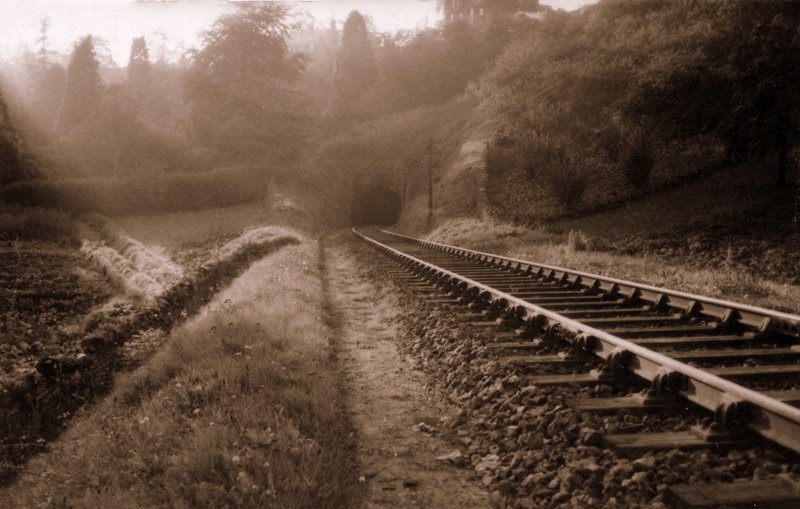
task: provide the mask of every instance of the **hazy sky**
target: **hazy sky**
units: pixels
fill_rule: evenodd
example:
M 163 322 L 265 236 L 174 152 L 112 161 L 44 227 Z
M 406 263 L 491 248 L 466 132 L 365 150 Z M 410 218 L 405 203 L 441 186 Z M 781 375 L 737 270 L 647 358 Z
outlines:
M 120 65 L 126 65 L 132 37 L 147 35 L 152 57 L 157 57 L 161 50 L 175 55 L 198 44 L 198 34 L 210 26 L 218 15 L 233 8 L 233 3 L 225 0 L 178 0 L 156 1 L 106 0 L 0 0 L 0 59 L 17 54 L 24 45 L 35 46 L 40 21 L 47 17 L 50 21 L 50 48 L 61 53 L 69 53 L 74 42 L 80 37 L 90 33 L 107 41 L 109 55 Z M 370 17 L 378 31 L 391 31 L 434 26 L 441 16 L 436 7 L 436 0 L 295 0 L 290 2 L 296 9 L 310 11 L 321 24 L 327 25 L 331 17 L 342 22 L 351 10 L 356 9 Z M 569 10 L 596 0 L 541 0 L 542 3 Z

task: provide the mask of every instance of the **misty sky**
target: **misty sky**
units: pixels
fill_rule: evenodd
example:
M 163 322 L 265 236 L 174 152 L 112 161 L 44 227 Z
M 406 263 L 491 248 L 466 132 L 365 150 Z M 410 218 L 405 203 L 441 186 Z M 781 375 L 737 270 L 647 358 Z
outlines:
M 70 52 L 73 44 L 79 37 L 90 33 L 105 40 L 110 58 L 120 65 L 126 65 L 132 37 L 147 36 L 152 58 L 158 58 L 162 52 L 169 58 L 173 58 L 189 48 L 198 46 L 198 35 L 210 26 L 218 15 L 233 8 L 232 3 L 224 0 L 182 0 L 160 1 L 100 0 L 0 0 L 0 59 L 17 55 L 25 45 L 35 47 L 40 21 L 46 17 L 50 19 L 50 47 L 54 50 L 66 54 Z M 442 18 L 436 7 L 436 0 L 295 0 L 290 2 L 296 9 L 309 11 L 321 25 L 327 25 L 332 17 L 342 23 L 351 9 L 356 9 L 370 17 L 375 28 L 380 31 L 421 28 L 434 25 Z M 542 0 L 541 3 L 570 10 L 597 0 Z

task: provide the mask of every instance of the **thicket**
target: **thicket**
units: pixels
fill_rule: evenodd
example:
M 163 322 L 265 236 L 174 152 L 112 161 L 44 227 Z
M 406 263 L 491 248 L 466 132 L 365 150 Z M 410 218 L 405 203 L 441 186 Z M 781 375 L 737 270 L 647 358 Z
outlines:
M 516 194 L 498 209 L 511 205 L 527 217 L 549 217 L 613 202 L 728 162 L 774 153 L 778 155 L 777 177 L 764 176 L 785 183 L 788 155 L 795 132 L 798 109 L 797 76 L 800 71 L 800 3 L 786 1 L 766 2 L 607 0 L 576 13 L 551 12 L 505 49 L 492 75 L 489 100 L 504 123 L 485 151 L 491 187 L 517 186 Z

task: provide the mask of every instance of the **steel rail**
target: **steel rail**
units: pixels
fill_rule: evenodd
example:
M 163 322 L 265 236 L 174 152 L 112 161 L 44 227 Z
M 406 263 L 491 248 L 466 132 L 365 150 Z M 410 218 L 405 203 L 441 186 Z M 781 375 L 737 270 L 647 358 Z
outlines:
M 526 301 L 408 254 L 369 237 L 352 228 L 355 235 L 384 253 L 405 262 L 431 279 L 468 295 L 474 296 L 504 312 L 527 322 L 568 332 L 566 339 L 606 360 L 608 368 L 625 369 L 652 383 L 652 390 L 659 394 L 669 390 L 715 413 L 717 422 L 726 425 L 735 421 L 770 440 L 800 453 L 800 410 L 777 400 L 633 343 Z M 410 237 L 384 232 L 390 235 L 416 241 Z M 484 253 L 479 254 L 493 258 L 511 260 Z M 529 262 L 514 260 L 512 262 L 535 266 Z M 461 248 L 445 246 L 455 252 Z M 659 292 L 664 291 L 654 287 L 648 287 Z M 586 274 L 586 277 L 594 279 L 594 275 Z
M 573 276 L 572 284 L 577 282 L 590 285 L 595 281 L 608 285 L 608 290 L 615 286 L 620 294 L 638 297 L 647 302 L 656 303 L 663 299 L 663 303 L 677 309 L 688 309 L 691 305 L 696 312 L 719 319 L 727 320 L 753 327 L 759 327 L 764 331 L 771 329 L 788 334 L 795 335 L 800 334 L 800 316 L 759 307 L 673 290 L 653 286 L 550 265 L 513 258 L 416 238 L 376 228 L 380 232 L 410 241 L 422 246 L 452 254 L 477 256 L 479 260 L 489 263 L 499 263 L 516 264 L 518 269 L 534 268 L 553 272 L 555 276 L 559 274 Z M 729 310 L 736 312 L 730 315 Z

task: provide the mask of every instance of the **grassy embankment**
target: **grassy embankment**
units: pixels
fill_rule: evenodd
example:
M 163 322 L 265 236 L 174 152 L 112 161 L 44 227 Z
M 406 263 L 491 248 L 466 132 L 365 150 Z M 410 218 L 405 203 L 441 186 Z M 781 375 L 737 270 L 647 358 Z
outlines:
M 306 239 L 299 245 L 288 247 L 254 265 L 211 303 L 201 314 L 173 332 L 166 346 L 141 368 L 120 378 L 112 395 L 77 422 L 47 453 L 31 461 L 16 483 L 0 493 L 6 507 L 153 507 L 352 507 L 357 496 L 352 429 L 345 414 L 332 322 L 328 317 L 316 242 Z
M 640 282 L 652 285 L 796 313 L 800 313 L 800 286 L 775 280 L 760 274 L 749 272 L 735 260 L 723 258 L 712 264 L 699 263 L 689 255 L 678 256 L 647 252 L 624 254 L 610 250 L 608 245 L 579 230 L 571 230 L 567 233 L 555 233 L 542 228 L 530 229 L 495 220 L 462 219 L 447 221 L 425 237 L 432 240 L 533 261 Z

